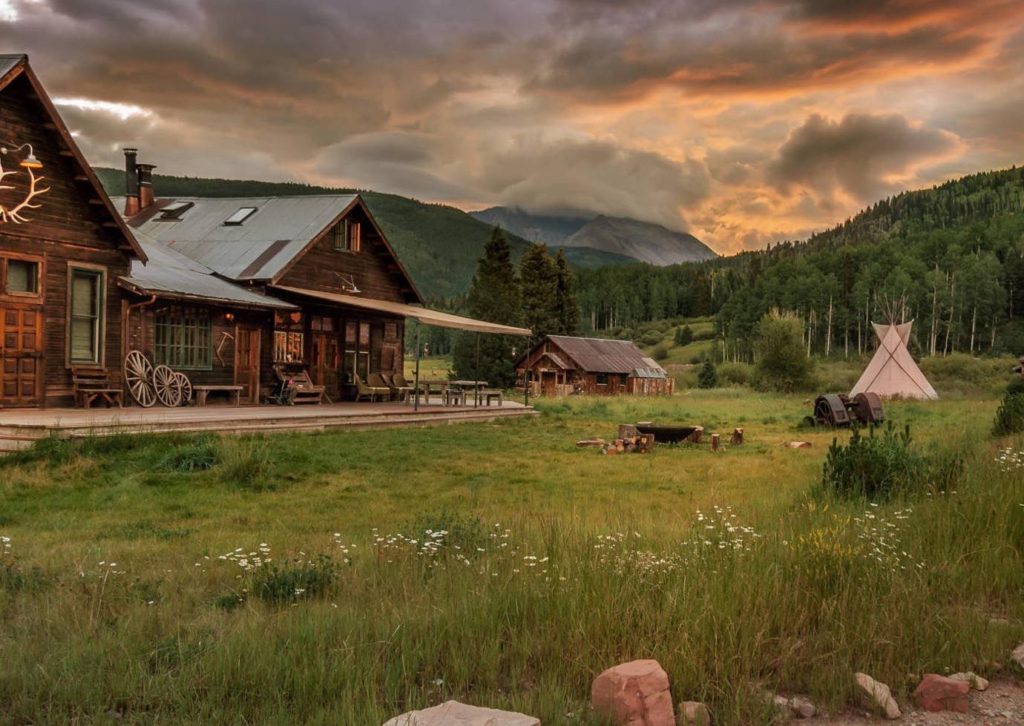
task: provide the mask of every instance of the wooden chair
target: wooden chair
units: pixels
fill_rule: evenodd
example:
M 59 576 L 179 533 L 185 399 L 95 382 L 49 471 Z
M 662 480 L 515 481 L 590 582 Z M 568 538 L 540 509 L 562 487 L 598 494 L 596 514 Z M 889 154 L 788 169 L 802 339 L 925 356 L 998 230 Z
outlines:
M 379 396 L 385 400 L 390 396 L 390 389 L 385 386 L 374 386 L 368 385 L 363 380 L 359 374 L 353 374 L 353 379 L 357 389 L 356 401 L 367 399 L 372 402 L 376 401 Z
M 89 408 L 95 400 L 103 400 L 108 407 L 123 407 L 122 388 L 113 386 L 110 375 L 105 369 L 90 367 L 72 367 L 75 406 Z
M 273 367 L 280 381 L 285 383 L 289 393 L 288 399 L 291 404 L 321 404 L 326 394 L 326 386 L 314 384 L 305 369 L 288 369 L 283 366 L 278 365 Z
M 393 397 L 394 391 L 392 387 L 380 372 L 369 372 L 366 381 L 370 388 L 376 388 L 388 391 L 383 400 L 391 400 Z
M 384 383 L 390 390 L 392 399 L 402 401 L 406 401 L 413 388 L 407 384 L 401 374 L 394 374 L 381 372 L 380 376 Z
M 401 400 L 408 400 L 409 396 L 412 395 L 415 389 L 411 382 L 406 379 L 402 373 L 396 373 L 392 375 L 392 382 L 403 395 Z

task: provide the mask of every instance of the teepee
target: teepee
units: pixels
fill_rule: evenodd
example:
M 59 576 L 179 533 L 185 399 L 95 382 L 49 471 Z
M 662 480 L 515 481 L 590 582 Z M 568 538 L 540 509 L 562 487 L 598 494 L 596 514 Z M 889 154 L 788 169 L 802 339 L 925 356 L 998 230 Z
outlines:
M 873 324 L 875 331 L 879 338 L 880 344 L 872 359 L 850 393 L 851 397 L 863 392 L 873 392 L 884 398 L 896 397 L 926 399 L 937 399 L 938 395 L 911 356 L 907 346 L 909 339 L 912 322 L 886 325 Z

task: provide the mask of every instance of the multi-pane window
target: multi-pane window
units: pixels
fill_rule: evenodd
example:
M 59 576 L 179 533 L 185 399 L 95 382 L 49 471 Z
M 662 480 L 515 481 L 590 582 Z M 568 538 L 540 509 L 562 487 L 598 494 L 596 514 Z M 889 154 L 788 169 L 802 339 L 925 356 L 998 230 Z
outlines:
M 356 373 L 365 381 L 370 371 L 370 323 L 365 321 L 347 321 L 345 325 L 344 352 L 346 378 L 353 383 L 352 373 Z
M 273 357 L 275 363 L 285 363 L 302 362 L 304 358 L 304 334 L 303 321 L 301 311 L 291 313 L 275 313 L 275 322 Z
M 37 295 L 39 291 L 39 273 L 40 267 L 38 262 L 34 261 L 18 259 L 7 259 L 0 262 L 4 268 L 4 280 L 3 293 L 14 295 Z
M 157 312 L 155 318 L 154 356 L 156 363 L 178 369 L 209 370 L 212 366 L 212 330 L 208 310 L 177 307 L 172 307 Z
M 69 358 L 72 363 L 97 363 L 101 362 L 102 338 L 102 323 L 104 294 L 103 275 L 101 271 L 82 268 L 72 268 L 70 285 Z
M 361 223 L 348 220 L 342 220 L 331 229 L 330 233 L 332 246 L 335 250 L 357 252 L 361 249 Z

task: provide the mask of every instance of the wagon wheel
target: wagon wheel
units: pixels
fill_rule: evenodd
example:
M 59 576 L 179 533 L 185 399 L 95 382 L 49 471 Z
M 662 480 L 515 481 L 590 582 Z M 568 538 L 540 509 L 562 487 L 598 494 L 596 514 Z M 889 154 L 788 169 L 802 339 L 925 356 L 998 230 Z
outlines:
M 153 384 L 153 367 L 147 358 L 139 351 L 133 350 L 126 356 L 124 364 L 124 380 L 133 399 L 142 407 L 152 407 L 156 401 L 156 394 Z
M 153 372 L 153 381 L 156 396 L 162 405 L 169 407 L 176 407 L 180 404 L 181 396 L 181 392 L 180 388 L 176 383 L 176 373 L 169 367 L 165 365 L 158 365 Z
M 180 397 L 180 401 L 179 405 L 183 406 L 191 404 L 192 394 L 192 385 L 188 376 L 180 372 L 175 372 L 174 386 L 178 389 Z

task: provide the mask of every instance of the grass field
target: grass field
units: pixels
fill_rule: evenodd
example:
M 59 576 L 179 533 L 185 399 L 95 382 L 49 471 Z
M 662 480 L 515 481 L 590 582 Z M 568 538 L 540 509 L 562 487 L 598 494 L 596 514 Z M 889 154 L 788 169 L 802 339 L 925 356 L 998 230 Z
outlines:
M 1024 636 L 1024 470 L 997 460 L 1001 448 L 1022 449 L 1024 441 L 990 439 L 994 397 L 891 404 L 886 411 L 897 424 L 911 423 L 918 448 L 961 448 L 968 457 L 967 475 L 954 492 L 931 491 L 880 505 L 835 501 L 814 492 L 832 433 L 797 428 L 808 407 L 801 398 L 716 389 L 656 400 L 577 398 L 542 402 L 540 419 L 425 429 L 347 432 L 248 439 L 124 437 L 72 445 L 52 442 L 0 464 L 0 551 L 0 721 L 18 723 L 167 722 L 379 724 L 392 715 L 449 698 L 532 713 L 546 724 L 596 722 L 586 709 L 591 678 L 613 663 L 640 657 L 657 657 L 672 677 L 674 698 L 707 701 L 718 724 L 770 723 L 771 715 L 752 693 L 755 683 L 785 692 L 803 692 L 832 709 L 851 701 L 851 672 L 864 669 L 905 696 L 913 673 L 971 669 L 988 676 Z M 573 446 L 579 437 L 615 435 L 616 424 L 640 419 L 702 423 L 710 433 L 744 426 L 748 443 L 713 455 L 706 447 L 660 447 L 654 454 L 608 457 Z M 811 449 L 791 450 L 781 445 L 796 438 L 813 442 Z

